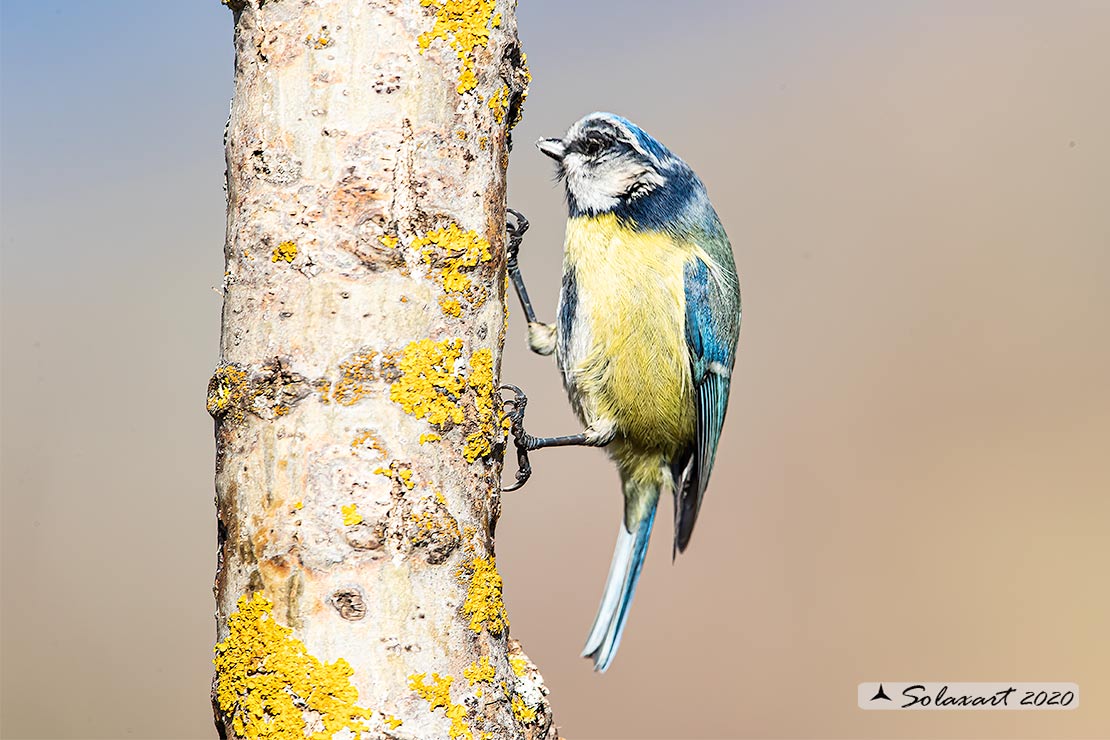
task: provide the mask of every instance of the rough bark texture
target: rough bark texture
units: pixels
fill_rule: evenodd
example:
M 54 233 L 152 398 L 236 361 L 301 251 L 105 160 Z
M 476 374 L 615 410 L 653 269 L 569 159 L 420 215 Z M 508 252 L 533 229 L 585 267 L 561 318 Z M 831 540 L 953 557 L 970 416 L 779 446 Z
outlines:
M 509 635 L 493 551 L 504 435 L 497 381 L 505 326 L 504 219 L 508 134 L 528 83 L 510 0 L 256 0 L 231 4 L 235 23 L 235 95 L 226 137 L 228 212 L 221 361 L 209 385 L 208 408 L 217 421 L 217 496 L 220 548 L 216 587 L 218 639 L 213 697 L 220 733 L 230 737 L 548 738 L 556 735 L 541 677 Z

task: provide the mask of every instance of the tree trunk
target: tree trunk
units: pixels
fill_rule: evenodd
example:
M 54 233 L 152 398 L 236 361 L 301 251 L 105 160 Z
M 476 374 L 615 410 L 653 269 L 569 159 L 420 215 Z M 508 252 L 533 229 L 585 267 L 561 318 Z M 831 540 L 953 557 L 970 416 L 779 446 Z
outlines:
M 540 674 L 510 638 L 493 551 L 505 426 L 497 389 L 506 319 L 504 265 L 505 177 L 509 139 L 529 79 L 518 43 L 512 0 L 253 0 L 231 3 L 235 22 L 235 94 L 226 136 L 228 211 L 221 361 L 209 385 L 208 408 L 216 419 L 219 562 L 216 584 L 218 638 L 213 700 L 222 737 L 554 738 L 556 734 Z

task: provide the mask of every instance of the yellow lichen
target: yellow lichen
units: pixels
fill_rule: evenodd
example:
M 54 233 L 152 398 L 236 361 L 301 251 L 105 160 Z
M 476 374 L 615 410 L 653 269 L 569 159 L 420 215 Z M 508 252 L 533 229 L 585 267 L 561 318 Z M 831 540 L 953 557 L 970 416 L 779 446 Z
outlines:
M 468 135 L 467 131 L 461 129 L 456 131 L 456 136 L 461 140 L 465 141 Z
M 501 14 L 494 14 L 495 0 L 421 0 L 421 6 L 435 8 L 436 19 L 432 30 L 419 35 L 417 41 L 421 54 L 429 48 L 432 41 L 438 38 L 449 44 L 455 50 L 460 63 L 460 72 L 456 89 L 460 95 L 477 87 L 475 49 L 488 43 L 491 29 L 500 26 Z
M 477 86 L 477 77 L 472 64 L 468 65 L 465 61 L 461 69 L 456 90 L 461 94 L 473 89 Z M 479 102 L 481 101 L 481 97 L 479 97 Z
M 536 711 L 528 706 L 520 695 L 514 694 L 511 700 L 511 709 L 515 717 L 523 724 L 535 721 L 537 715 Z
M 426 443 L 440 441 L 441 439 L 440 435 L 436 433 L 422 433 L 419 437 L 418 442 L 422 445 Z
M 509 657 L 510 666 L 517 677 L 524 677 L 527 670 L 528 662 L 526 658 L 518 655 L 513 655 Z
M 215 646 L 216 702 L 222 714 L 231 720 L 231 729 L 238 736 L 256 740 L 263 738 L 307 738 L 311 740 L 329 740 L 346 728 L 356 737 L 362 737 L 372 712 L 357 705 L 358 690 L 350 681 L 353 670 L 343 657 L 327 665 L 310 654 L 302 642 L 292 637 L 292 629 L 278 624 L 272 616 L 272 603 L 257 591 L 249 600 L 245 595 L 238 600 L 238 611 L 227 617 L 228 638 Z M 310 734 L 306 715 L 311 716 L 319 730 Z
M 409 516 L 416 527 L 411 539 L 414 547 L 429 547 L 427 555 L 429 562 L 442 562 L 458 545 L 461 540 L 458 524 L 450 512 L 442 493 L 435 491 L 435 500 L 423 499 Z
M 465 376 L 455 371 L 455 364 L 461 353 L 463 342 L 459 339 L 448 339 L 436 342 L 426 338 L 407 344 L 397 365 L 402 376 L 390 386 L 390 399 L 401 405 L 405 412 L 419 418 L 426 418 L 428 422 L 441 428 L 450 423 L 457 424 L 463 422 L 464 414 L 457 401 L 464 388 Z
M 380 242 L 386 247 L 392 249 L 397 247 L 399 240 L 397 236 L 389 234 L 385 234 L 378 238 Z
M 484 629 L 495 635 L 502 634 L 509 626 L 507 614 L 502 597 L 503 581 L 496 569 L 494 556 L 487 558 L 475 557 L 459 570 L 459 576 L 468 579 L 467 594 L 461 609 L 470 618 L 469 626 L 472 631 L 479 633 Z
M 522 120 L 524 103 L 528 95 L 528 90 L 533 78 L 527 64 L 527 54 L 521 53 L 521 70 L 524 81 L 524 85 L 521 91 L 520 99 L 515 112 L 514 117 L 509 123 L 510 130 L 513 128 Z
M 384 459 L 386 456 L 386 452 L 380 437 L 370 430 L 363 429 L 359 431 L 355 438 L 351 441 L 350 445 L 353 449 L 352 454 L 355 454 L 354 450 L 362 450 L 366 449 L 375 451 Z
M 296 501 L 292 506 L 293 510 L 298 510 L 303 509 L 304 503 L 303 505 L 303 501 Z
M 402 720 L 396 718 L 391 715 L 388 715 L 383 718 L 383 722 L 391 729 L 395 730 L 403 724 Z
M 432 684 L 425 684 L 426 673 L 409 675 L 409 687 L 429 703 L 429 711 L 433 712 L 438 708 L 444 708 L 446 717 L 452 721 L 449 730 L 449 736 L 454 740 L 473 740 L 473 734 L 465 721 L 467 713 L 465 705 L 453 703 L 450 697 L 450 688 L 454 679 L 451 675 L 442 677 L 437 673 L 432 673 Z
M 470 361 L 471 372 L 468 379 L 468 384 L 474 393 L 475 420 L 479 429 L 467 435 L 463 453 L 468 462 L 472 462 L 491 453 L 499 432 L 499 425 L 495 425 L 494 384 L 492 351 L 482 348 L 474 352 Z
M 428 686 L 424 681 L 428 673 L 416 673 L 408 678 L 408 687 L 415 691 L 416 695 L 428 703 L 428 711 L 434 711 L 442 707 L 446 708 L 451 706 L 451 686 L 455 679 L 452 675 L 442 677 L 436 673 L 432 673 L 432 685 Z
M 321 27 L 315 36 L 311 33 L 306 36 L 305 43 L 317 50 L 321 50 L 333 44 L 333 41 L 330 36 L 326 25 Z
M 363 521 L 363 517 L 358 511 L 357 504 L 352 503 L 352 504 L 341 506 L 344 526 L 353 526 L 359 524 Z
M 442 311 L 446 315 L 456 318 L 460 317 L 462 313 L 462 306 L 457 298 L 443 296 L 438 301 Z
M 374 361 L 377 354 L 373 349 L 356 353 L 339 365 L 340 379 L 335 383 L 332 396 L 335 402 L 341 405 L 348 406 L 355 404 L 371 391 L 371 384 L 376 377 Z
M 290 263 L 294 260 L 297 255 L 298 251 L 297 245 L 291 241 L 283 241 L 274 248 L 272 255 L 272 262 L 284 261 Z
M 230 412 L 234 419 L 241 420 L 245 409 L 252 401 L 247 372 L 240 368 L 233 365 L 223 365 L 217 369 L 209 382 L 206 408 L 213 417 L 220 417 Z
M 502 432 L 501 413 L 494 399 L 493 357 L 491 350 L 484 348 L 475 351 L 469 362 L 469 374 L 454 370 L 462 348 L 461 339 L 449 339 L 436 343 L 424 338 L 406 346 L 398 365 L 402 376 L 390 386 L 390 399 L 402 405 L 406 412 L 427 420 L 441 430 L 468 420 L 461 397 L 468 388 L 473 392 L 473 412 L 467 424 L 469 429 L 464 442 L 463 454 L 468 463 L 490 455 Z M 439 435 L 422 434 L 419 439 L 421 444 L 440 439 Z
M 463 231 L 454 222 L 446 227 L 434 230 L 414 240 L 411 247 L 420 253 L 425 264 L 439 271 L 433 274 L 447 296 L 439 302 L 445 314 L 455 316 L 461 315 L 461 299 L 465 299 L 473 307 L 481 306 L 486 298 L 486 292 L 480 289 L 472 291 L 473 281 L 468 273 L 480 264 L 488 262 L 492 259 L 489 241 L 474 231 Z
M 492 450 L 488 437 L 484 434 L 480 432 L 475 432 L 468 435 L 465 442 L 463 452 L 464 457 L 468 462 L 472 462 L 489 454 Z
M 493 680 L 495 676 L 495 669 L 491 664 L 488 656 L 482 656 L 479 661 L 473 663 L 463 671 L 463 675 L 468 681 L 471 686 L 478 682 L 489 682 Z
M 275 416 L 283 416 L 289 413 L 291 407 L 284 405 L 278 405 L 273 407 L 273 412 Z
M 380 467 L 374 470 L 374 474 L 386 476 L 397 482 L 401 483 L 407 490 L 412 490 L 416 484 L 412 480 L 412 470 L 403 464 L 392 460 L 388 468 Z
M 508 86 L 502 85 L 489 100 L 488 107 L 493 111 L 493 115 L 497 123 L 503 122 L 505 114 L 508 108 L 509 92 Z

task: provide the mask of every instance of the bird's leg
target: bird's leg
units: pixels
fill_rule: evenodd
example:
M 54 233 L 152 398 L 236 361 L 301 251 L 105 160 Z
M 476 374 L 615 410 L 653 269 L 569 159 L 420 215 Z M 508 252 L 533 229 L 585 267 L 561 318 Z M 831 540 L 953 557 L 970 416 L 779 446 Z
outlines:
M 528 342 L 530 349 L 538 354 L 549 355 L 556 350 L 556 330 L 554 325 L 538 322 L 520 271 L 518 259 L 520 245 L 529 225 L 527 219 L 520 213 L 512 209 L 507 209 L 507 214 L 513 218 L 506 220 L 506 230 L 508 239 L 506 267 L 524 312 L 528 327 Z
M 511 221 L 507 219 L 506 228 L 508 238 L 507 255 L 507 270 L 523 309 L 528 324 L 536 323 L 536 317 L 524 284 L 518 261 L 519 250 L 523 237 L 529 226 L 527 219 L 520 213 L 512 209 L 507 209 L 507 213 L 513 217 Z
M 513 491 L 522 487 L 530 477 L 531 469 L 528 452 L 548 447 L 565 446 L 580 446 L 603 447 L 609 443 L 609 438 L 599 438 L 586 433 L 551 437 L 536 437 L 529 434 L 523 429 L 523 423 L 527 397 L 517 386 L 507 384 L 501 386 L 501 390 L 511 390 L 514 394 L 514 398 L 504 402 L 511 425 L 510 430 L 517 450 L 518 470 L 514 484 L 501 490 L 506 491 Z

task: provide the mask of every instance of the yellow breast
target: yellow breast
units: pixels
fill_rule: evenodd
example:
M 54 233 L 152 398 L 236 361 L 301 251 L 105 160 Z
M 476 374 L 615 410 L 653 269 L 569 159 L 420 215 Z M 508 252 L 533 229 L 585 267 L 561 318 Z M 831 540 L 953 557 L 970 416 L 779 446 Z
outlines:
M 685 307 L 683 265 L 698 247 L 675 242 L 670 236 L 658 232 L 640 233 L 622 227 L 613 215 L 569 220 L 565 248 L 565 268 L 574 271 L 577 293 L 574 340 L 560 352 L 560 362 L 585 414 L 613 423 L 620 435 L 641 446 L 657 450 L 669 456 L 683 449 L 694 437 L 694 409 L 688 352 L 685 340 Z

